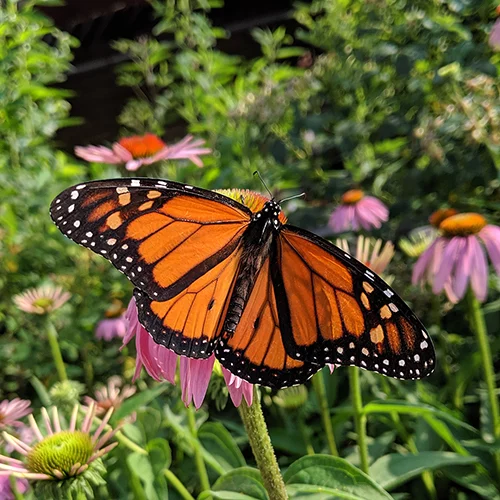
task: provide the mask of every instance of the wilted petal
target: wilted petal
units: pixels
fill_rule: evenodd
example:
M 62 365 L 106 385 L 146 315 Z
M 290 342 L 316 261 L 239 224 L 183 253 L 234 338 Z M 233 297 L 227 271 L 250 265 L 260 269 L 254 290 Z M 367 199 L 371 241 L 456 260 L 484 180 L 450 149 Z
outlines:
M 228 388 L 231 399 L 235 407 L 240 406 L 243 396 L 244 397 L 248 405 L 251 405 L 253 400 L 253 384 L 250 383 L 233 374 L 223 367 L 222 366 L 222 371 L 226 384 Z
M 180 369 L 180 376 L 182 392 L 182 398 L 187 407 L 192 401 L 197 409 L 202 405 L 208 386 L 212 372 L 215 359 L 214 355 L 206 359 L 194 359 L 181 356 Z

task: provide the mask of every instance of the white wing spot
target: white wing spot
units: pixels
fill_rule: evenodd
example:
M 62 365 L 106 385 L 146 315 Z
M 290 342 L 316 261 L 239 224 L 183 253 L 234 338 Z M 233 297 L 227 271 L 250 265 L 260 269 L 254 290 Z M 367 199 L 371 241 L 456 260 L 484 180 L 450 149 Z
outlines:
M 352 341 L 349 345 L 350 350 L 351 349 L 354 349 L 355 347 L 355 345 Z
M 76 186 L 77 191 L 78 190 L 81 190 L 85 188 L 86 186 L 87 185 L 84 184 Z
M 93 233 L 91 232 L 87 232 L 86 235 L 88 237 L 92 237 L 93 235 Z
M 77 228 L 80 227 L 81 224 L 79 220 L 75 220 L 77 221 L 74 221 L 73 226 Z
M 132 179 L 131 182 L 131 186 L 135 187 L 140 186 L 140 180 L 138 179 Z
M 362 350 L 362 354 L 366 356 L 369 356 L 369 352 L 368 349 L 364 348 Z
M 79 195 L 78 191 L 75 190 L 71 192 L 71 199 L 76 200 L 79 196 Z
M 114 238 L 111 238 L 107 240 L 107 244 L 111 246 L 112 245 L 113 245 L 118 241 Z
M 121 247 L 123 250 L 127 250 L 128 249 L 128 245 L 127 244 L 123 244 L 125 245 L 121 245 L 123 246 Z
M 342 347 L 338 347 L 337 350 L 338 353 L 341 354 L 342 354 L 344 350 L 343 349 Z
M 395 312 L 395 313 L 399 311 L 399 310 L 395 304 L 391 302 L 390 304 L 389 302 L 389 308 L 393 311 L 391 312 Z
M 127 187 L 123 186 L 119 187 L 117 187 L 116 190 L 117 194 L 124 194 L 128 192 L 129 191 Z
M 399 366 L 404 366 L 405 365 L 405 361 L 404 360 L 400 360 L 399 362 Z
M 133 261 L 132 257 L 127 257 L 125 260 L 129 263 L 133 262 Z
M 72 213 L 74 211 L 75 205 L 73 204 L 69 206 L 68 209 L 68 213 Z
M 419 354 L 415 354 L 414 356 L 414 360 L 417 362 L 421 361 L 420 360 L 420 358 Z
M 394 294 L 395 293 L 390 290 L 391 289 L 386 289 L 384 292 L 385 295 L 389 298 L 391 298 Z
M 424 342 L 421 342 L 420 347 L 422 349 L 426 349 L 428 347 L 428 343 L 426 341 L 422 341 Z
M 389 361 L 386 359 L 384 359 L 383 362 L 384 365 L 388 366 L 389 365 Z

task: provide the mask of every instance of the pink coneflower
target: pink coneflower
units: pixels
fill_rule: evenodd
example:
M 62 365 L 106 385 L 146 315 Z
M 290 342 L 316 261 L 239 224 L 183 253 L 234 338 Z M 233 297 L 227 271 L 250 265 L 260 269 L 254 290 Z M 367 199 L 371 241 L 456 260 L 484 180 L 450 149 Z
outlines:
M 106 341 L 110 341 L 114 338 L 122 338 L 126 335 L 127 329 L 127 322 L 125 316 L 125 310 L 121 301 L 115 300 L 105 313 L 106 318 L 98 322 L 95 332 L 96 339 L 102 339 Z
M 500 19 L 497 19 L 494 24 L 490 33 L 489 40 L 489 44 L 493 49 L 497 51 L 500 50 Z M 500 6 L 497 6 L 496 11 L 497 15 L 500 15 Z
M 30 405 L 32 401 L 16 398 L 10 401 L 8 400 L 3 400 L 0 404 L 0 430 L 5 430 L 8 426 L 21 427 L 25 425 L 19 420 L 32 412 Z
M 336 233 L 352 230 L 356 231 L 362 228 L 368 230 L 381 227 L 382 223 L 387 221 L 389 216 L 389 211 L 385 204 L 376 198 L 371 196 L 366 196 L 362 190 L 357 189 L 353 189 L 348 191 L 342 196 L 341 203 L 332 213 L 328 224 L 332 230 Z
M 437 294 L 444 290 L 452 303 L 457 303 L 464 295 L 470 282 L 474 294 L 479 301 L 483 301 L 487 298 L 488 278 L 488 267 L 486 255 L 481 242 L 482 241 L 497 273 L 500 274 L 500 227 L 488 225 L 484 217 L 476 213 L 464 213 L 451 216 L 442 221 L 439 227 L 441 234 L 419 258 L 413 270 L 412 280 L 414 284 L 427 282 L 432 285 L 433 292 Z
M 215 361 L 214 355 L 206 359 L 195 359 L 177 355 L 176 353 L 156 343 L 139 322 L 135 299 L 131 298 L 126 315 L 129 325 L 128 332 L 123 341 L 125 345 L 135 336 L 137 354 L 134 380 L 138 377 L 143 365 L 150 376 L 159 381 L 166 380 L 175 385 L 175 378 L 178 358 L 180 358 L 180 382 L 182 393 L 182 398 L 187 407 L 192 401 L 197 409 L 201 406 L 205 397 Z M 232 400 L 235 406 L 239 406 L 243 396 L 249 405 L 252 405 L 253 385 L 231 374 L 222 366 L 222 371 Z
M 117 409 L 120 407 L 124 400 L 135 394 L 136 390 L 135 386 L 125 385 L 122 388 L 122 381 L 120 377 L 116 376 L 109 379 L 107 385 L 95 390 L 95 399 L 85 395 L 84 400 L 87 406 L 95 403 L 96 411 L 96 415 L 99 416 L 104 414 L 111 408 Z
M 47 314 L 59 308 L 70 299 L 71 295 L 60 287 L 54 287 L 50 285 L 45 285 L 35 288 L 29 289 L 22 293 L 14 296 L 14 301 L 17 307 L 21 310 L 28 313 L 42 315 Z
M 177 143 L 170 146 L 163 142 L 158 136 L 149 133 L 142 136 L 134 136 L 122 138 L 117 142 L 113 143 L 111 148 L 100 146 L 75 147 L 75 154 L 80 157 L 88 161 L 105 163 L 110 164 L 125 164 L 125 168 L 130 171 L 135 171 L 144 165 L 149 165 L 161 160 L 174 159 L 189 159 L 197 166 L 202 168 L 203 164 L 199 156 L 211 153 L 211 149 L 200 147 L 204 145 L 205 141 L 201 139 L 193 140 L 193 136 L 189 135 Z
M 356 250 L 354 253 L 350 251 L 348 242 L 344 239 L 337 239 L 336 244 L 346 252 L 352 255 L 358 260 L 378 274 L 382 274 L 386 269 L 393 257 L 395 252 L 393 243 L 389 241 L 382 245 L 382 239 L 368 238 L 361 235 L 357 239 Z
M 45 436 L 31 414 L 28 418 L 37 442 L 32 446 L 6 432 L 3 433 L 4 439 L 12 445 L 16 451 L 24 457 L 21 461 L 4 455 L 0 455 L 0 476 L 12 476 L 37 481 L 44 480 L 62 481 L 82 475 L 92 466 L 94 462 L 114 448 L 118 443 L 107 444 L 114 435 L 118 429 L 111 429 L 103 433 L 113 412 L 112 407 L 92 435 L 91 430 L 95 415 L 95 405 L 92 404 L 86 411 L 81 427 L 77 429 L 78 404 L 74 407 L 68 430 L 63 430 L 56 406 L 52 408 L 52 419 L 44 407 L 41 411 L 46 431 Z M 97 472 L 92 470 L 92 475 Z

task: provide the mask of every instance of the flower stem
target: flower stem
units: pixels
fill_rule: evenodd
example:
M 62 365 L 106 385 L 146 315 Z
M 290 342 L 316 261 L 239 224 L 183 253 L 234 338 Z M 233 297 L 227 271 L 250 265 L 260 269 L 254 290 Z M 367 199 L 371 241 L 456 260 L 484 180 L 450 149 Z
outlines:
M 202 491 L 210 490 L 210 484 L 207 471 L 205 464 L 201 447 L 200 443 L 197 438 L 197 432 L 195 412 L 194 408 L 190 404 L 187 408 L 187 412 L 188 426 L 193 437 L 192 443 L 194 450 L 194 455 L 196 466 L 198 473 L 200 481 Z
M 477 340 L 479 345 L 482 363 L 487 390 L 492 422 L 493 432 L 495 439 L 500 438 L 500 432 L 499 407 L 498 400 L 496 393 L 495 374 L 489 340 L 483 313 L 479 302 L 470 288 L 467 294 L 471 325 L 476 334 Z M 494 454 L 498 479 L 500 479 L 500 452 Z
M 366 424 L 367 420 L 366 416 L 363 412 L 363 407 L 360 380 L 360 369 L 356 367 L 349 367 L 349 374 L 351 398 L 354 414 L 360 460 L 360 469 L 367 474 L 369 473 L 368 451 L 366 437 Z
M 131 450 L 132 451 L 142 455 L 148 455 L 148 451 L 143 448 L 135 443 L 124 434 L 120 431 L 118 431 L 115 435 L 116 438 L 119 443 L 125 446 Z M 110 428 L 110 426 L 106 426 L 106 428 Z
M 326 436 L 328 445 L 330 452 L 333 456 L 339 456 L 338 450 L 336 444 L 331 420 L 331 416 L 329 411 L 324 380 L 323 371 L 321 370 L 315 374 L 312 379 L 314 391 L 315 391 L 320 411 L 324 429 Z
M 284 482 L 282 477 L 271 442 L 260 403 L 259 394 L 255 385 L 254 390 L 253 404 L 249 407 L 244 399 L 238 409 L 248 435 L 250 444 L 265 486 L 270 498 L 274 500 L 287 500 L 287 495 Z
M 58 335 L 56 330 L 54 326 L 50 320 L 47 320 L 47 335 L 54 363 L 60 380 L 63 381 L 69 380 L 68 379 L 65 366 L 60 349 L 58 341 Z
M 314 455 L 315 453 L 314 449 L 311 442 L 306 424 L 305 424 L 303 416 L 299 415 L 297 417 L 297 421 L 298 425 L 304 444 L 306 448 L 307 455 Z
M 176 490 L 180 497 L 184 500 L 194 500 L 194 498 L 184 486 L 174 473 L 168 469 L 166 469 L 163 471 L 167 480 Z

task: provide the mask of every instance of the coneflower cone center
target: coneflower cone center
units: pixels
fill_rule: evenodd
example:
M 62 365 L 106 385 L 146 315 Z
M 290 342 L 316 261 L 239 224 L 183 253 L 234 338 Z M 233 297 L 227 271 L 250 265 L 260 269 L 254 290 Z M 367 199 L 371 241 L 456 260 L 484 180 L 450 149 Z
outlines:
M 486 220 L 482 215 L 475 213 L 464 213 L 451 216 L 442 221 L 439 228 L 445 236 L 467 236 L 479 233 L 487 224 Z
M 159 137 L 153 134 L 146 134 L 142 136 L 134 136 L 123 138 L 119 141 L 119 144 L 131 153 L 134 158 L 143 158 L 153 156 L 165 147 L 166 145 Z
M 445 208 L 443 209 L 439 209 L 432 213 L 429 219 L 429 223 L 436 228 L 439 228 L 440 225 L 445 219 L 455 215 L 458 213 L 456 209 L 450 208 Z
M 53 304 L 53 300 L 49 298 L 39 298 L 34 301 L 33 304 L 35 307 L 39 307 L 45 310 L 49 309 Z
M 68 477 L 73 473 L 72 469 L 75 464 L 85 465 L 92 455 L 94 450 L 90 435 L 81 431 L 62 431 L 45 438 L 40 442 L 35 445 L 29 453 L 27 459 L 27 468 L 30 472 L 54 475 L 54 470 L 59 471 Z
M 364 196 L 364 192 L 362 190 L 356 189 L 351 189 L 343 194 L 342 197 L 342 203 L 345 204 L 355 204 L 361 200 Z

